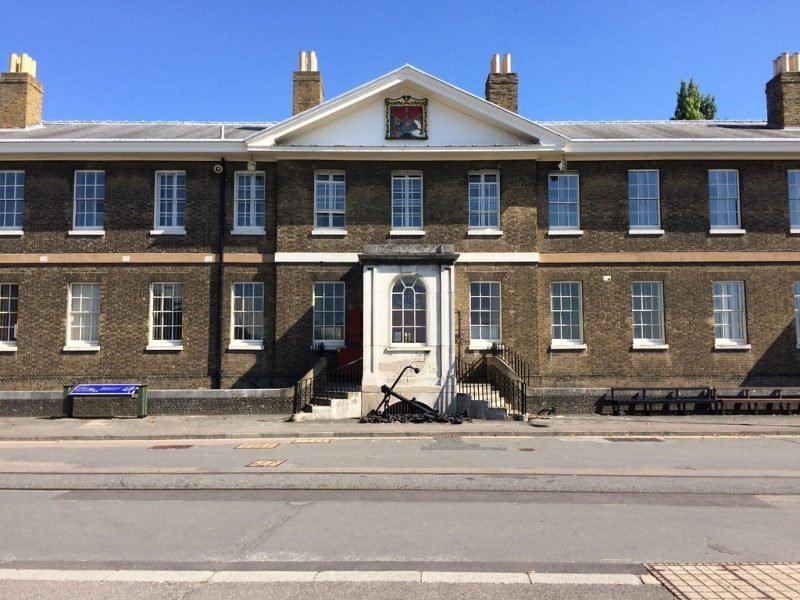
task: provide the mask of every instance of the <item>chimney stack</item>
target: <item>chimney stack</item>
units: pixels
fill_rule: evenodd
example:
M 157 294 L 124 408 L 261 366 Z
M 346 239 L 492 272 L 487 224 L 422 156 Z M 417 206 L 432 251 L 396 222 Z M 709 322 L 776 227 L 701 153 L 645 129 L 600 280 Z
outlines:
M 26 54 L 19 55 L 11 53 L 8 72 L 0 73 L 0 128 L 23 128 L 33 125 L 41 125 L 43 88 L 42 84 L 36 77 L 36 61 Z
M 769 127 L 781 128 L 790 127 L 800 127 L 800 53 L 793 54 L 783 53 L 773 61 L 774 76 L 766 85 L 767 107 L 767 118 Z
M 490 63 L 490 72 L 487 78 L 485 88 L 485 96 L 486 100 L 515 113 L 518 111 L 518 74 L 511 71 L 511 54 L 506 54 L 502 57 L 498 54 L 494 54 Z
M 323 87 L 321 75 L 318 69 L 317 57 L 315 51 L 301 51 L 299 57 L 299 69 L 293 73 L 293 115 L 300 113 L 322 103 L 323 99 Z

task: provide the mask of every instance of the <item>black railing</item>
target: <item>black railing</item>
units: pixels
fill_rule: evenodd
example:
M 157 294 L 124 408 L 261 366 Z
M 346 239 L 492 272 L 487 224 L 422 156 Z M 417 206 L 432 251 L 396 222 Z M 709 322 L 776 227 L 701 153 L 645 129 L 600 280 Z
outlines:
M 510 378 L 497 369 L 488 366 L 484 357 L 474 364 L 456 357 L 454 368 L 457 387 L 457 393 L 468 394 L 473 401 L 486 402 L 489 408 L 502 408 L 509 414 L 527 414 L 527 385 L 525 380 L 521 378 L 517 379 Z
M 521 355 L 504 344 L 500 343 L 494 343 L 491 348 L 491 355 L 499 358 L 505 362 L 526 384 L 530 383 L 531 370 L 526 360 Z
M 330 371 L 324 371 L 313 377 L 301 380 L 294 385 L 293 412 L 298 413 L 305 407 L 315 404 L 329 404 L 331 399 L 344 398 L 350 392 L 357 392 L 361 390 L 362 374 L 362 358 L 357 359 Z

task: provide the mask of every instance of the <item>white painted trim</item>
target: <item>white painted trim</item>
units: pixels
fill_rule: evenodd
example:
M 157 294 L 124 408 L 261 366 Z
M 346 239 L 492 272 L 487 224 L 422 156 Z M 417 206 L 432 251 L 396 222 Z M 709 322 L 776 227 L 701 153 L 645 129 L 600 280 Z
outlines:
M 182 351 L 183 347 L 182 343 L 175 344 L 159 343 L 155 343 L 151 341 L 146 347 L 146 351 Z M 152 313 L 152 307 L 151 310 Z
M 629 236 L 659 236 L 665 234 L 665 230 L 661 229 L 630 228 L 628 232 Z
M 789 234 L 794 235 L 800 234 L 800 228 L 790 228 Z
M 392 229 L 389 233 L 390 236 L 424 236 L 426 232 L 424 229 Z
M 550 348 L 551 351 L 583 351 L 587 349 L 587 345 L 584 343 L 568 343 L 561 341 L 557 341 L 553 340 L 555 341 L 551 341 Z
M 250 343 L 240 340 L 235 341 L 231 341 L 226 349 L 233 351 L 260 351 L 264 350 L 264 346 L 263 341 L 261 341 Z
M 637 351 L 665 351 L 669 349 L 669 345 L 664 343 L 655 344 L 653 343 L 646 343 L 634 341 L 632 345 L 632 350 Z
M 468 229 L 467 235 L 471 237 L 474 236 L 493 236 L 495 237 L 503 235 L 503 231 L 500 229 L 480 228 L 482 229 Z
M 347 236 L 347 229 L 325 228 L 314 228 L 311 232 L 311 236 Z
M 430 353 L 433 348 L 427 345 L 413 344 L 393 344 L 395 345 L 390 345 L 385 348 L 385 352 L 390 353 Z
M 104 236 L 106 232 L 104 229 L 72 229 L 68 231 L 68 236 Z
M 65 352 L 97 352 L 101 349 L 99 345 L 74 345 L 70 344 L 65 346 L 61 349 Z
M 25 232 L 21 229 L 6 229 L 0 228 L 0 236 L 22 236 Z
M 153 236 L 168 235 L 186 235 L 186 229 L 182 227 L 175 227 L 177 228 L 172 228 L 156 229 L 150 230 L 149 235 Z
M 709 235 L 742 235 L 746 233 L 746 229 L 736 228 L 710 228 L 709 231 Z
M 473 340 L 471 339 L 467 350 L 486 350 L 491 349 L 494 343 L 500 343 L 500 340 L 491 341 L 481 340 Z
M 714 349 L 718 351 L 746 351 L 751 349 L 751 344 L 747 343 L 737 344 L 738 343 L 726 342 L 728 343 L 723 342 L 715 341 Z
M 254 227 L 250 227 L 246 228 L 242 227 L 243 228 L 235 228 L 230 231 L 231 235 L 244 236 L 265 236 L 266 232 L 265 228 Z
M 17 350 L 17 346 L 16 342 L 10 342 L 12 343 L 3 342 L 5 343 L 0 343 L 0 352 L 16 352 Z
M 585 232 L 581 229 L 570 229 L 548 228 L 546 235 L 549 237 L 557 237 L 580 236 Z
M 537 252 L 467 252 L 460 253 L 457 259 L 456 263 L 538 263 L 541 255 Z
M 275 252 L 274 259 L 275 263 L 359 263 L 358 253 L 351 253 L 343 252 L 339 253 L 311 252 Z

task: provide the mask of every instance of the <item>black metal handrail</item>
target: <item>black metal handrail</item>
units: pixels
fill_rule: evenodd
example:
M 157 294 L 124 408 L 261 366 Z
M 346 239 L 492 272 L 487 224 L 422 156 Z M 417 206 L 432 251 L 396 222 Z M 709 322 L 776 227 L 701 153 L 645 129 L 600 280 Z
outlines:
M 350 392 L 356 392 L 361 390 L 363 358 L 359 357 L 355 360 L 331 370 L 326 370 L 315 376 L 297 382 L 294 387 L 293 404 L 293 412 L 298 413 L 306 406 L 320 400 L 328 400 L 339 397 Z
M 526 360 L 518 353 L 503 343 L 494 343 L 491 348 L 491 355 L 499 358 L 505 362 L 526 384 L 530 384 L 530 378 L 532 370 Z
M 521 376 L 518 381 L 507 376 L 497 369 L 489 368 L 484 357 L 474 364 L 457 357 L 454 365 L 455 377 L 459 393 L 469 394 L 473 400 L 487 402 L 488 407 L 503 408 L 510 414 L 527 414 L 527 383 Z

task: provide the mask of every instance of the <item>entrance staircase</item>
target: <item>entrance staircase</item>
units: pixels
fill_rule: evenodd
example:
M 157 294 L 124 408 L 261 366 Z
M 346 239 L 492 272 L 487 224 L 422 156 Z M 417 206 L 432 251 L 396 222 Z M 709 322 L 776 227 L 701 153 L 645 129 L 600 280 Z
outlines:
M 506 346 L 496 344 L 489 350 L 483 353 L 478 361 L 471 363 L 457 357 L 455 368 L 456 376 L 457 408 L 459 412 L 466 409 L 473 418 L 500 419 L 514 419 L 521 420 L 527 418 L 527 386 L 530 370 L 527 364 L 521 356 Z
M 317 362 L 311 370 L 295 385 L 293 406 L 294 420 L 326 420 L 350 418 L 361 417 L 361 397 L 362 359 L 359 358 L 346 364 L 332 369 L 328 369 L 328 358 L 323 356 Z

